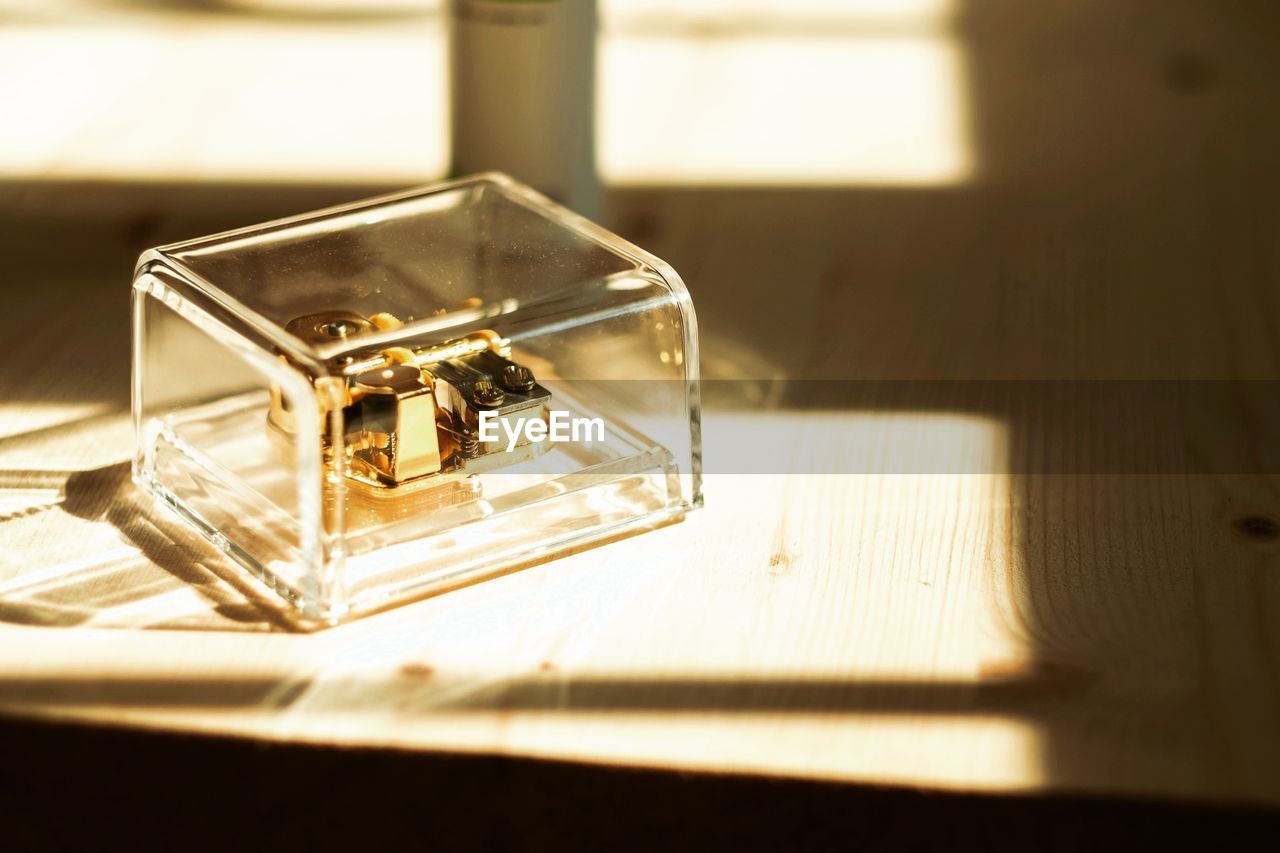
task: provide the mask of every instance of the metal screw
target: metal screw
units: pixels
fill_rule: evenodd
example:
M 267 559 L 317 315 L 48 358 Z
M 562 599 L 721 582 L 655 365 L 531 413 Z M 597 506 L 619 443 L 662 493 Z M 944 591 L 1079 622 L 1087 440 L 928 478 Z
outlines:
M 360 326 L 351 320 L 341 319 L 319 323 L 316 327 L 316 331 L 321 335 L 328 337 L 345 337 L 355 334 L 360 330 Z
M 488 379 L 483 379 L 476 382 L 472 388 L 472 398 L 477 404 L 488 407 L 497 406 L 503 401 L 505 394 L 498 386 Z
M 515 364 L 511 364 L 504 369 L 500 378 L 502 384 L 507 390 L 518 393 L 527 393 L 532 390 L 535 384 L 535 379 L 531 370 L 527 367 Z
M 464 429 L 458 435 L 459 445 L 461 454 L 466 458 L 475 458 L 479 452 L 479 442 L 477 436 L 468 429 Z

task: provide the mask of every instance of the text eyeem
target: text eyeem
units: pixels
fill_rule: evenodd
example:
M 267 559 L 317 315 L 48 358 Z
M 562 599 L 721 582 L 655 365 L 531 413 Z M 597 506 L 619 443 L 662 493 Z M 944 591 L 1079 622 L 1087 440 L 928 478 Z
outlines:
M 529 443 L 551 442 L 555 443 L 605 441 L 605 424 L 603 418 L 572 417 L 569 412 L 561 410 L 549 410 L 547 418 L 537 417 L 504 417 L 493 411 L 481 411 L 478 415 L 478 439 L 486 443 L 499 441 L 505 436 L 507 443 L 505 448 L 509 453 L 519 444 L 522 437 Z

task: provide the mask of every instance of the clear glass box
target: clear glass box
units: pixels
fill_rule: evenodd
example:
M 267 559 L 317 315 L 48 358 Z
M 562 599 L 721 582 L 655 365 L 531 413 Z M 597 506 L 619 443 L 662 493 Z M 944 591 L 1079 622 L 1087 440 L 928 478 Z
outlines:
M 491 173 L 146 251 L 139 260 L 133 288 L 133 415 L 136 434 L 135 481 L 292 605 L 290 610 L 306 621 L 326 623 L 520 567 L 581 544 L 666 523 L 701 504 L 697 331 L 693 307 L 683 281 L 667 264 L 503 175 Z

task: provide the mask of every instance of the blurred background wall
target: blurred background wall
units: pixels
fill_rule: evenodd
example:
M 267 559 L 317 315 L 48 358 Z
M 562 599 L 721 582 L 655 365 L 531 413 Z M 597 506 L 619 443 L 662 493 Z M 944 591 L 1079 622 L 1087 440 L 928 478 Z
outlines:
M 1070 366 L 1082 374 L 1158 375 L 1195 366 L 1168 364 L 1165 341 L 1196 332 L 1124 310 L 1076 318 L 1080 287 L 1141 287 L 1251 273 L 1258 234 L 1275 228 L 1277 120 L 1264 94 L 1274 85 L 1280 6 L 1268 0 L 788 0 L 601 0 L 595 128 L 606 224 L 671 261 L 691 284 L 708 339 L 741 342 L 801 376 L 1046 376 Z M 450 170 L 446 0 L 0 0 L 0 241 L 11 290 L 93 283 L 122 295 L 140 248 L 441 178 Z M 1065 347 L 1040 362 L 965 343 L 993 336 Z M 1067 325 L 1094 322 L 1098 340 L 1125 340 L 1128 354 L 1074 347 Z M 887 359 L 881 329 L 919 330 L 918 357 Z M 969 316 L 967 294 L 992 287 L 1008 290 L 1000 315 Z M 121 296 L 105 316 L 123 324 Z

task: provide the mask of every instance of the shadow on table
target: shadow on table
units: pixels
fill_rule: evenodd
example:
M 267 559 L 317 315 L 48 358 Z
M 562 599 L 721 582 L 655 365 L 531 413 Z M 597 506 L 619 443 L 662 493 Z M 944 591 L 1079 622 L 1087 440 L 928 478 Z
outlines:
M 179 524 L 162 516 L 131 482 L 129 463 L 122 462 L 95 469 L 80 471 L 0 471 L 0 481 L 17 482 L 28 496 L 29 507 L 0 515 L 0 527 L 34 522 L 43 526 L 44 534 L 68 542 L 85 535 L 86 552 L 68 557 L 45 566 L 32 567 L 0 584 L 0 622 L 51 627 L 93 627 L 252 630 L 282 630 L 288 626 L 276 607 L 248 585 L 237 584 L 237 574 L 225 558 Z M 92 534 L 104 532 L 115 537 L 117 548 Z M 52 520 L 34 517 L 53 513 L 63 517 Z
M 471 679 L 432 673 L 421 667 L 406 667 L 382 681 L 360 679 L 323 687 L 308 701 L 309 711 L 346 712 L 375 705 L 427 712 L 494 711 L 546 712 L 701 713 L 983 715 L 1035 717 L 1052 713 L 1053 701 L 1077 695 L 1091 684 L 1090 674 L 1072 667 L 1030 663 L 1020 672 L 993 672 L 973 681 L 949 680 L 772 678 L 744 676 L 717 678 L 623 676 L 562 678 L 553 671 L 539 675 Z M 27 705 L 98 705 L 129 708 L 230 709 L 235 708 L 278 709 L 290 706 L 313 687 L 311 681 L 268 676 L 243 678 L 158 675 L 154 677 L 48 678 L 0 677 L 0 705 L 12 708 Z

